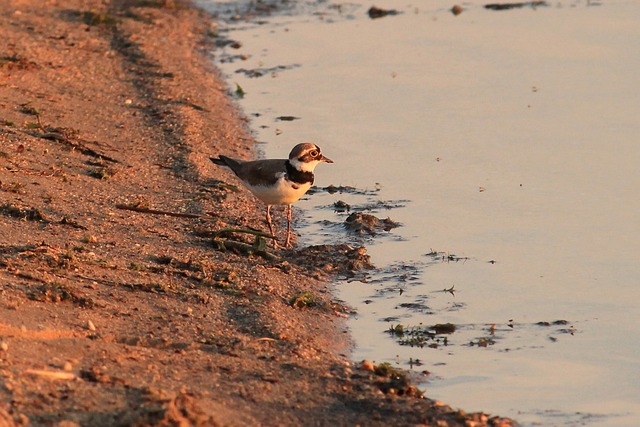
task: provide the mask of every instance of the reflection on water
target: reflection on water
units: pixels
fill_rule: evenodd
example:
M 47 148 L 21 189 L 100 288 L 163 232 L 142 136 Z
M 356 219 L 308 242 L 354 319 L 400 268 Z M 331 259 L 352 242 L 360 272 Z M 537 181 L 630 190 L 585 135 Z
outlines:
M 464 2 L 462 14 L 454 15 L 447 6 L 396 1 L 386 5 L 402 13 L 373 20 L 367 16 L 368 3 L 296 2 L 294 9 L 249 20 L 230 19 L 218 29 L 220 36 L 236 42 L 215 53 L 233 91 L 238 83 L 246 95 L 239 101 L 249 117 L 263 156 L 282 157 L 296 142 L 315 141 L 336 163 L 317 173 L 317 186 L 349 186 L 359 191 L 318 191 L 299 203 L 297 227 L 304 245 L 340 241 L 366 244 L 378 269 L 361 279 L 337 284 L 337 295 L 358 311 L 349 324 L 357 344 L 353 358 L 394 362 L 423 375 L 428 395 L 469 410 L 483 410 L 541 425 L 633 425 L 640 414 L 638 345 L 633 338 L 640 316 L 636 301 L 640 292 L 640 185 L 639 162 L 640 70 L 640 4 L 624 1 L 574 1 L 552 2 L 550 6 L 502 11 L 484 9 L 482 1 Z M 351 212 L 362 212 L 399 222 L 401 227 L 371 235 L 353 235 L 342 224 Z M 248 10 L 236 2 L 221 7 L 235 14 Z M 455 325 L 447 334 L 435 326 Z

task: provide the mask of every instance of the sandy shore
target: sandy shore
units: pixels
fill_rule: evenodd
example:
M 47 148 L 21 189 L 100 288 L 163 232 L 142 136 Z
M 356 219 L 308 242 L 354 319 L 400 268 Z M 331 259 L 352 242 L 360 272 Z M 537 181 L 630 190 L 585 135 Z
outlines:
M 347 361 L 348 339 L 342 306 L 334 301 L 329 288 L 330 275 L 338 266 L 366 261 L 360 252 L 340 247 L 265 253 L 252 248 L 254 236 L 240 233 L 215 237 L 215 232 L 228 228 L 265 227 L 262 208 L 228 173 L 212 165 L 208 156 L 220 153 L 246 158 L 252 157 L 253 140 L 211 64 L 210 17 L 180 1 L 53 0 L 47 1 L 1 1 L 0 6 L 0 349 L 0 426 L 235 425 L 511 425 L 509 420 L 461 411 L 423 397 L 400 373 L 366 370 Z

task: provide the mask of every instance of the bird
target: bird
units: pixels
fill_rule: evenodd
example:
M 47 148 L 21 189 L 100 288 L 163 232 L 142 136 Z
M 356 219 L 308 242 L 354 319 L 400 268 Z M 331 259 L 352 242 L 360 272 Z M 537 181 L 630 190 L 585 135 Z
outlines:
M 285 243 L 285 248 L 291 247 L 291 222 L 292 204 L 301 198 L 309 189 L 314 182 L 314 171 L 317 165 L 323 162 L 328 163 L 334 162 L 323 155 L 319 147 L 313 143 L 301 143 L 294 146 L 287 159 L 266 159 L 250 161 L 244 161 L 220 155 L 216 158 L 210 157 L 211 161 L 217 165 L 228 167 L 254 195 L 266 205 L 266 219 L 273 242 L 273 247 L 277 248 L 277 240 L 274 233 L 270 210 L 273 205 L 287 205 L 287 231 Z

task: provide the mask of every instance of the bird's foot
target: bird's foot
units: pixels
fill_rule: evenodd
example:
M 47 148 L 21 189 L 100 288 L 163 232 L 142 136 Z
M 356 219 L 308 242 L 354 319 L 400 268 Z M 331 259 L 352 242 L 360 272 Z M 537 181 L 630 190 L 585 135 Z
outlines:
M 293 245 L 289 236 L 288 235 L 285 241 L 284 248 L 292 248 L 293 246 Z

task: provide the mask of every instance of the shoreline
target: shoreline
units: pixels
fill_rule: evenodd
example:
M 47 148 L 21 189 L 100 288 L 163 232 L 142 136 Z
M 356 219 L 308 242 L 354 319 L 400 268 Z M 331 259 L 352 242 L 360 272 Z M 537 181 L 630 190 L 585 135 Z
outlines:
M 212 18 L 186 1 L 60 0 L 44 4 L 28 1 L 0 2 L 0 32 L 6 42 L 0 53 L 0 195 L 0 284 L 0 425 L 449 425 L 513 425 L 511 420 L 479 413 L 469 414 L 423 397 L 398 373 L 360 369 L 341 354 L 349 342 L 341 306 L 332 299 L 329 273 L 361 254 L 345 248 L 319 264 L 320 254 L 304 248 L 275 253 L 276 259 L 244 254 L 241 249 L 223 251 L 212 243 L 212 233 L 225 228 L 263 227 L 263 207 L 227 173 L 211 164 L 208 156 L 220 154 L 253 158 L 253 141 L 243 116 L 230 99 L 208 53 L 214 41 L 207 37 Z M 194 218 L 146 213 L 142 210 L 198 215 Z M 235 240 L 251 247 L 251 236 L 234 235 Z M 117 209 L 118 204 L 141 211 Z

